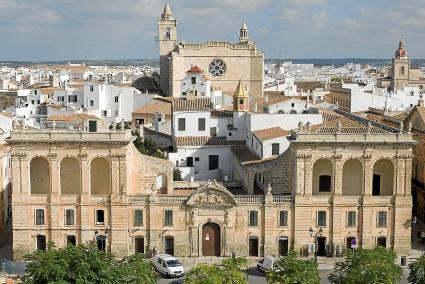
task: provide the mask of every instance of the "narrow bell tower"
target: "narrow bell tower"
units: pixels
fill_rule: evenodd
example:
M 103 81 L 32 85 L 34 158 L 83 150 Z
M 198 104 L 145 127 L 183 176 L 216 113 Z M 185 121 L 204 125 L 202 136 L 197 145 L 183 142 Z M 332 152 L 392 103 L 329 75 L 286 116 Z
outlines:
M 240 35 L 239 39 L 240 43 L 247 43 L 249 42 L 248 29 L 246 24 L 245 21 L 244 21 L 241 28 L 240 29 Z
M 245 90 L 240 79 L 239 82 L 236 88 L 235 92 L 233 96 L 233 110 L 237 112 L 245 112 L 249 111 L 249 97 L 245 91 Z
M 177 20 L 175 20 L 171 11 L 170 6 L 166 4 L 158 22 L 158 30 L 157 41 L 159 42 L 160 62 L 160 88 L 165 96 L 170 96 L 169 89 L 169 79 L 170 65 L 171 65 L 169 53 L 174 49 L 177 43 Z
M 407 51 L 405 48 L 404 40 L 400 40 L 398 49 L 395 51 L 395 55 L 392 60 L 391 81 L 391 90 L 395 91 L 405 85 L 407 86 L 409 84 L 410 70 L 410 61 L 407 55 Z

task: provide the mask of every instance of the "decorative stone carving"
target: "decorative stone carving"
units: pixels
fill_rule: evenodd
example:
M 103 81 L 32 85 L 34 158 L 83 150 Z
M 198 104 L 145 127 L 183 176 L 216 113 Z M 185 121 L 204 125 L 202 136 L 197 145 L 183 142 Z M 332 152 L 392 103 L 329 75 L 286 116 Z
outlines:
M 213 181 L 209 181 L 202 183 L 196 191 L 190 196 L 186 202 L 186 205 L 196 207 L 200 206 L 203 207 L 232 207 L 236 205 L 236 201 L 233 195 L 220 183 L 214 180 Z
M 302 121 L 299 121 L 298 125 L 299 131 L 302 131 L 303 129 L 303 125 Z
M 225 212 L 224 219 L 224 223 L 226 227 L 231 228 L 232 226 L 231 220 L 229 219 L 231 219 L 229 210 L 226 210 Z
M 117 125 L 115 121 L 113 123 L 112 121 L 111 127 L 113 131 L 114 129 L 114 132 L 117 128 Z
M 342 127 L 342 125 L 340 121 L 338 120 L 336 127 L 337 133 L 341 133 Z
M 402 133 L 404 128 L 404 124 L 403 121 L 400 121 L 399 126 L 399 132 Z
M 197 214 L 193 209 L 191 212 L 191 216 L 190 223 L 191 227 L 196 227 L 198 223 L 198 218 Z

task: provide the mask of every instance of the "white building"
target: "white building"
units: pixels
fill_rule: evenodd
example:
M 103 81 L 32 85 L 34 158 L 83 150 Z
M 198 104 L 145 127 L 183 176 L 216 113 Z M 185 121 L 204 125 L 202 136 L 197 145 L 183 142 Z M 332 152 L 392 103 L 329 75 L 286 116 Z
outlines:
M 126 121 L 131 121 L 132 117 L 131 116 L 132 112 L 137 108 L 142 106 L 150 101 L 154 95 L 141 94 L 141 92 L 132 87 L 127 87 L 117 86 L 101 83 L 95 83 L 89 82 L 84 85 L 84 107 L 85 111 L 98 117 L 108 119 L 106 120 L 118 122 L 123 119 Z

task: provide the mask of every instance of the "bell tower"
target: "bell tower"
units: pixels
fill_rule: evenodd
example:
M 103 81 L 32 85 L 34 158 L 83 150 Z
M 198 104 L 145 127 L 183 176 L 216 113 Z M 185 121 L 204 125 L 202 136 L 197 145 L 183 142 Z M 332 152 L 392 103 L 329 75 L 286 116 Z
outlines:
M 240 29 L 240 35 L 239 39 L 240 43 L 248 43 L 249 39 L 248 33 L 248 29 L 246 24 L 245 21 L 244 21 L 241 28 Z
M 249 97 L 244 88 L 242 85 L 242 81 L 240 79 L 239 82 L 236 88 L 235 92 L 233 96 L 233 111 L 238 112 L 245 112 L 249 111 Z
M 177 20 L 175 20 L 171 11 L 170 6 L 166 4 L 158 22 L 158 30 L 157 41 L 159 42 L 160 62 L 160 88 L 165 96 L 170 96 L 169 89 L 169 79 L 170 65 L 171 65 L 169 53 L 175 48 L 177 41 Z
M 407 55 L 407 51 L 404 44 L 403 40 L 400 40 L 398 49 L 395 51 L 395 55 L 392 60 L 391 81 L 391 89 L 394 91 L 400 88 L 404 85 L 408 86 L 410 77 L 410 61 Z

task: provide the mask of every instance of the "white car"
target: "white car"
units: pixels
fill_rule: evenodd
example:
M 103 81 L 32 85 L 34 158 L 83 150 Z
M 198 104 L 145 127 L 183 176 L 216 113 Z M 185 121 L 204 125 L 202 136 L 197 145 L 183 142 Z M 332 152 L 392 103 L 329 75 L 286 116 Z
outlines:
M 154 256 L 153 260 L 156 270 L 167 278 L 176 277 L 180 277 L 184 275 L 184 269 L 181 263 L 174 257 L 170 255 L 166 254 L 159 254 Z
M 274 261 L 278 258 L 271 256 L 265 256 L 265 257 L 259 260 L 257 264 L 257 269 L 260 271 L 265 272 L 269 271 L 273 269 L 273 265 Z

